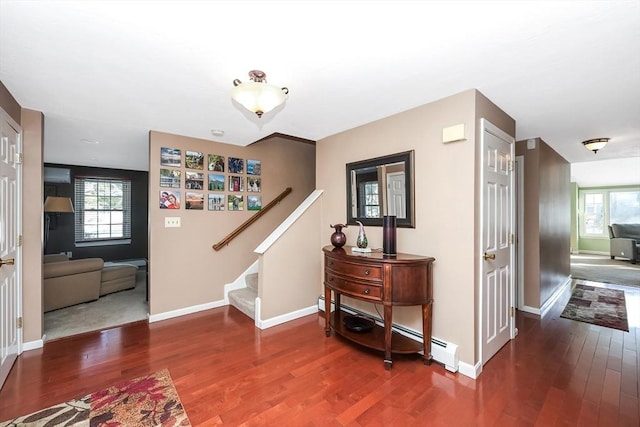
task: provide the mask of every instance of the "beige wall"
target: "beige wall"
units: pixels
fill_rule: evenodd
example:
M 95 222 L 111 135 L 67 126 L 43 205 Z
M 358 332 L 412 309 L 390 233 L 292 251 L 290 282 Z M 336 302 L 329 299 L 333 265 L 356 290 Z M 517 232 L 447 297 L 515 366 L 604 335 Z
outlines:
M 261 301 L 261 321 L 284 315 L 316 305 L 319 295 L 316 278 L 321 274 L 321 262 L 320 258 L 312 256 L 324 239 L 317 225 L 321 222 L 322 204 L 322 197 L 314 202 L 298 220 L 293 223 L 285 234 L 273 244 L 261 258 L 259 275 L 260 285 L 258 290 Z M 300 254 L 309 254 L 309 256 L 300 256 Z
M 258 244 L 300 204 L 315 189 L 315 146 L 280 138 L 274 138 L 244 147 L 152 131 L 150 135 L 149 206 L 150 314 L 154 315 L 218 301 L 224 299 L 224 285 L 233 281 L 259 257 L 254 252 Z M 256 212 L 242 211 L 207 211 L 207 205 L 203 211 L 184 210 L 185 189 L 181 187 L 182 208 L 178 210 L 167 210 L 158 208 L 158 193 L 166 188 L 159 187 L 160 147 L 181 148 L 183 157 L 182 182 L 184 188 L 184 152 L 188 150 L 239 158 L 260 160 L 262 168 L 262 205 L 266 205 L 288 187 L 292 187 L 292 193 L 220 251 L 213 251 L 212 246 L 223 238 Z M 182 228 L 164 228 L 164 217 L 181 216 Z M 205 182 L 208 171 L 204 170 Z
M 524 210 L 523 214 L 524 230 L 524 251 L 525 255 L 524 274 L 524 302 L 526 306 L 535 309 L 540 309 L 553 294 L 567 279 L 570 273 L 571 222 L 571 199 L 570 164 L 550 147 L 541 138 L 535 138 L 535 148 L 527 148 L 527 141 L 517 141 L 516 146 L 516 154 L 524 156 Z
M 24 241 L 22 257 L 23 265 L 23 313 L 24 323 L 23 338 L 24 342 L 36 341 L 42 338 L 43 330 L 42 288 L 43 218 L 43 152 L 44 130 L 44 117 L 42 113 L 32 110 L 22 109 L 23 147 L 24 158 L 23 167 L 23 201 L 22 205 L 23 237 Z
M 435 257 L 434 278 L 433 335 L 459 345 L 461 361 L 475 365 L 476 299 L 476 147 L 480 142 L 476 128 L 481 114 L 511 135 L 515 134 L 515 122 L 474 89 L 317 141 L 317 188 L 325 191 L 320 229 L 324 235 L 323 245 L 328 244 L 332 230 L 328 225 L 346 222 L 346 163 L 415 149 L 415 201 L 416 229 L 399 228 L 397 232 L 397 249 L 401 252 Z M 419 307 L 394 308 L 394 321 L 421 332 Z M 442 128 L 462 123 L 466 125 L 467 141 L 442 144 Z M 366 229 L 370 247 L 382 247 L 381 227 L 368 226 Z M 347 245 L 353 245 L 357 236 L 357 227 L 343 229 L 348 238 Z M 371 311 L 370 306 L 347 300 L 349 304 Z

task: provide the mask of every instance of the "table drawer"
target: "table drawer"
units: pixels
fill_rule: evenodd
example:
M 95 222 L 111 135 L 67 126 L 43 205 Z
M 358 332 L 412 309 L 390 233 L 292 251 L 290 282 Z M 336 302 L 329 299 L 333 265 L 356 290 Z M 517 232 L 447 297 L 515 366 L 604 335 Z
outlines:
M 382 286 L 375 284 L 362 283 L 348 280 L 342 277 L 334 275 L 330 273 L 325 273 L 325 284 L 331 288 L 347 296 L 351 296 L 357 298 L 378 301 L 382 301 Z
M 382 281 L 382 267 L 378 265 L 371 265 L 351 263 L 327 257 L 325 260 L 325 267 L 339 274 L 346 275 L 365 280 L 371 280 Z

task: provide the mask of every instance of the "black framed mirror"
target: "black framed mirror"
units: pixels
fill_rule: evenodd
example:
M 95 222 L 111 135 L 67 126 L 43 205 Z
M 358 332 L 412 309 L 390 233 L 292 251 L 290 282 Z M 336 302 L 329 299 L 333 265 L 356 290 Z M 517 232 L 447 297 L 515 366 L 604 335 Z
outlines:
M 382 218 L 386 215 L 395 215 L 398 227 L 415 228 L 414 201 L 414 150 L 346 164 L 347 202 L 347 224 L 355 224 L 359 220 L 363 225 L 376 226 L 382 226 Z

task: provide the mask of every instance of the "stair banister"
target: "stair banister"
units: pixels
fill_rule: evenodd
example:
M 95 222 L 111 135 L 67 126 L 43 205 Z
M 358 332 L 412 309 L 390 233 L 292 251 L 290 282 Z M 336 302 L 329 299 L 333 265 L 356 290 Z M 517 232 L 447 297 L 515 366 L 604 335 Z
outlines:
M 243 231 L 265 214 L 287 196 L 292 191 L 292 187 L 288 187 L 272 201 L 238 227 L 226 236 L 220 241 L 212 246 L 215 251 L 218 251 L 228 244 Z

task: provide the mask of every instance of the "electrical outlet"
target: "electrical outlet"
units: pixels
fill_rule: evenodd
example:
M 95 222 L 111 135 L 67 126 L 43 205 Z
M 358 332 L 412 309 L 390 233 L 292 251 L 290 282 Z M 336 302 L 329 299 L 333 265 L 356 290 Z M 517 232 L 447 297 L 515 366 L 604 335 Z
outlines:
M 69 259 L 72 259 L 72 251 L 68 251 L 66 254 Z
M 181 217 L 165 217 L 165 228 L 177 228 L 181 227 Z

